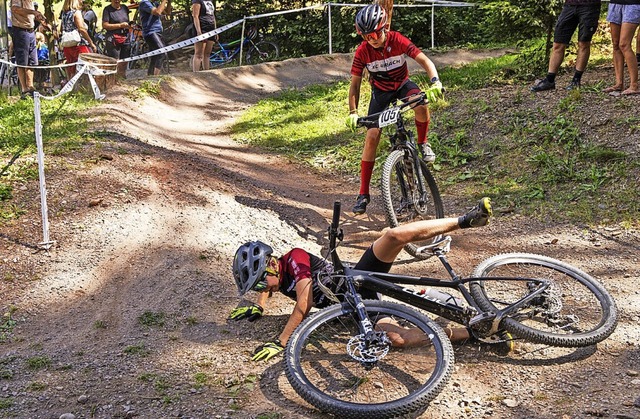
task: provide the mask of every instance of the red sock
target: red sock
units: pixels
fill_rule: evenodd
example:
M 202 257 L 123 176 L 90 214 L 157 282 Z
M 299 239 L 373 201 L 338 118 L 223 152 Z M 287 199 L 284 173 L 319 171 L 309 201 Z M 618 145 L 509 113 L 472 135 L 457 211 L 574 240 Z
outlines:
M 369 187 L 375 161 L 361 161 L 361 176 L 360 194 L 369 194 Z
M 416 120 L 415 123 L 417 131 L 418 137 L 417 142 L 418 144 L 422 144 L 427 142 L 427 138 L 428 126 L 429 125 L 428 121 L 422 122 L 420 122 Z

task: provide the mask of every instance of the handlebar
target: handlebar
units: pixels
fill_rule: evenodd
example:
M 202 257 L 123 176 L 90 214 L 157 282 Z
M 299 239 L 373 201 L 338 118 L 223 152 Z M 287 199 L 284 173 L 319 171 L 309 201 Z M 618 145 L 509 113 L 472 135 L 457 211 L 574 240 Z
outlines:
M 329 248 L 331 255 L 332 262 L 336 270 L 341 270 L 343 267 L 336 250 L 337 245 L 336 244 L 337 240 L 342 240 L 343 236 L 342 232 L 339 228 L 340 215 L 341 209 L 341 204 L 339 200 L 334 202 L 332 222 L 329 228 Z
M 423 105 L 427 103 L 426 96 L 425 92 L 420 92 L 417 96 L 412 99 L 405 101 L 408 97 L 399 100 L 403 103 L 396 107 L 401 111 L 409 107 L 412 108 Z M 379 128 L 379 116 L 390 108 L 388 108 L 380 112 L 366 116 L 358 118 L 357 126 L 360 126 L 368 128 Z

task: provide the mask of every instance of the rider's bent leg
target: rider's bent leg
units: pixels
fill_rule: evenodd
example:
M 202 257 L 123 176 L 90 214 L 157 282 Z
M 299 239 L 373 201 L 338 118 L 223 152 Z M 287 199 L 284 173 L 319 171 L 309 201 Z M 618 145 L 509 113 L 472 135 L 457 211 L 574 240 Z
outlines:
M 486 197 L 481 199 L 477 205 L 464 215 L 456 218 L 450 218 L 423 220 L 410 223 L 386 230 L 384 234 L 373 243 L 372 248 L 374 255 L 382 262 L 392 263 L 406 244 L 417 241 L 422 241 L 427 240 L 438 235 L 445 234 L 458 229 L 484 226 L 488 223 L 492 213 L 491 200 Z

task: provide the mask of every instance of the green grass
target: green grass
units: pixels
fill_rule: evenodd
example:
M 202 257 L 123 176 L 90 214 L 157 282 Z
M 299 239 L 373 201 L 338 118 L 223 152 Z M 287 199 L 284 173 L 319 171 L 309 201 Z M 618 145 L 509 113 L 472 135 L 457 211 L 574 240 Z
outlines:
M 35 357 L 28 358 L 26 361 L 27 367 L 32 370 L 38 370 L 46 368 L 50 366 L 51 364 L 51 360 L 49 357 L 45 356 L 33 356 Z
M 524 83 L 515 72 L 517 66 L 515 54 L 486 60 L 454 69 L 439 69 L 441 78 L 450 89 L 466 98 L 459 101 L 432 106 L 432 122 L 429 139 L 438 157 L 433 170 L 443 194 L 470 198 L 485 195 L 492 196 L 499 207 L 526 215 L 541 216 L 578 223 L 624 223 L 637 226 L 636 214 L 640 209 L 635 194 L 635 179 L 640 171 L 638 160 L 624 152 L 610 148 L 606 142 L 597 143 L 590 137 L 592 129 L 582 117 L 594 111 L 589 106 L 598 87 L 568 93 L 551 111 L 539 109 L 527 90 L 514 85 Z M 358 176 L 364 133 L 363 128 L 353 135 L 344 125 L 347 112 L 348 82 L 328 86 L 315 86 L 300 90 L 291 90 L 264 100 L 245 112 L 233 130 L 236 139 L 261 148 L 266 152 L 279 153 L 318 169 L 334 173 L 336 177 Z M 614 103 L 621 116 L 612 123 L 634 130 L 640 129 L 640 122 L 628 100 Z M 372 184 L 377 184 L 388 144 L 383 133 Z M 498 89 L 492 89 L 490 94 L 473 94 L 474 90 L 488 86 L 505 86 L 513 95 L 506 104 Z M 477 139 L 476 128 L 480 114 L 487 120 L 485 129 L 492 135 Z M 359 113 L 364 115 L 369 99 L 368 86 L 364 84 Z M 424 86 L 425 81 L 416 76 L 415 81 Z M 596 57 L 603 53 L 594 51 Z

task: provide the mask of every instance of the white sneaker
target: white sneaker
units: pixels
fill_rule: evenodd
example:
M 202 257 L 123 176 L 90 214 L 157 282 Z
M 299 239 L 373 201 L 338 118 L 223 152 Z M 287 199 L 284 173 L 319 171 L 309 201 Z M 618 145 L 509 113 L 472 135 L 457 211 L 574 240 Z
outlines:
M 431 148 L 427 143 L 422 143 L 424 144 L 418 144 L 422 157 L 423 161 L 427 163 L 432 163 L 435 161 L 436 157 L 435 153 L 433 152 Z

